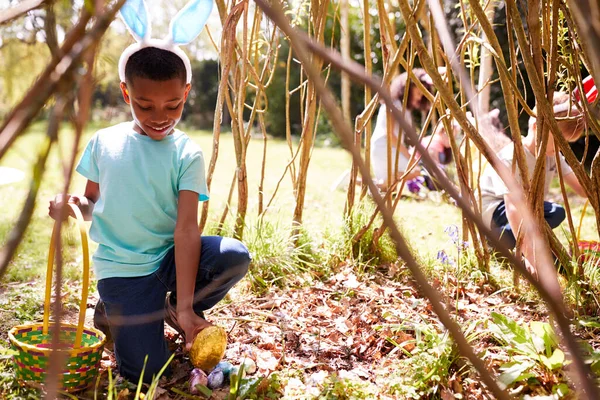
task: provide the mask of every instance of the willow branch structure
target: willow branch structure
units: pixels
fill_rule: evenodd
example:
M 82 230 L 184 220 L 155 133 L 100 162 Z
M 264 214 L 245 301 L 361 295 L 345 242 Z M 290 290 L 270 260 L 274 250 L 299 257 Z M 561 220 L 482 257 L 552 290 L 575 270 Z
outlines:
M 308 50 L 331 62 L 333 66 L 346 72 L 355 80 L 370 85 L 393 111 L 396 119 L 407 133 L 412 143 L 421 154 L 424 162 L 442 184 L 444 188 L 456 201 L 467 217 L 474 221 L 480 230 L 485 234 L 495 247 L 517 267 L 519 271 L 538 291 L 555 317 L 575 364 L 578 381 L 589 398 L 597 398 L 597 388 L 592 380 L 590 371 L 581 358 L 581 350 L 570 330 L 570 322 L 567 317 L 560 289 L 552 279 L 539 282 L 529 273 L 522 262 L 497 240 L 478 215 L 474 213 L 443 175 L 417 140 L 417 135 L 404 118 L 401 111 L 395 107 L 389 92 L 381 87 L 380 82 L 365 74 L 363 66 L 342 60 L 339 54 L 312 41 L 302 32 L 290 27 L 277 2 L 270 6 L 262 0 L 256 0 L 260 7 L 288 36 L 297 51 L 307 73 L 312 75 L 335 128 L 344 145 L 351 153 L 371 191 L 396 244 L 398 254 L 406 262 L 426 297 L 430 300 L 435 312 L 453 336 L 462 354 L 466 356 L 480 374 L 483 381 L 498 398 L 507 398 L 506 393 L 499 388 L 481 361 L 475 354 L 457 325 L 442 306 L 437 293 L 429 284 L 409 250 L 370 176 L 358 149 L 354 144 L 351 128 L 346 124 L 330 93 L 318 77 L 305 53 Z M 526 223 L 535 236 L 540 245 L 545 245 L 524 199 L 523 192 L 508 170 L 480 137 L 456 103 L 452 95 L 444 92 L 441 77 L 431 67 L 431 60 L 426 56 L 420 60 L 428 66 L 435 83 L 448 105 L 455 108 L 455 116 L 463 126 L 464 130 L 471 134 L 482 151 L 507 185 L 518 208 L 526 217 Z M 404 7 L 403 12 L 409 27 L 414 26 L 414 22 Z M 546 259 L 550 258 L 546 249 Z
M 439 295 L 429 283 L 416 262 L 398 229 L 393 221 L 393 217 L 384 203 L 372 179 L 368 174 L 368 170 L 354 142 L 351 128 L 336 105 L 335 101 L 319 75 L 318 69 L 313 66 L 309 57 L 307 43 L 311 42 L 304 38 L 302 33 L 292 28 L 287 21 L 279 4 L 274 1 L 271 6 L 262 0 L 256 0 L 257 3 L 270 18 L 287 34 L 298 55 L 308 75 L 318 91 L 336 130 L 345 146 L 351 153 L 377 204 L 381 208 L 384 220 L 390 229 L 395 242 L 398 255 L 404 259 L 424 293 L 430 301 L 437 315 L 453 336 L 462 354 L 466 356 L 474 366 L 489 389 L 500 399 L 508 399 L 509 397 L 506 392 L 500 389 L 496 382 L 483 363 L 476 355 L 456 323 L 444 308 Z M 388 105 L 393 108 L 396 118 L 401 113 L 393 106 L 393 102 L 389 93 L 380 89 L 376 83 L 372 85 L 373 89 L 377 89 Z M 319 45 L 314 44 L 310 49 L 314 52 Z M 354 71 L 345 69 L 352 76 Z
M 549 252 L 548 239 L 555 254 L 565 250 L 547 225 L 540 226 L 539 212 L 542 162 L 537 164 L 531 186 L 519 126 L 519 109 L 533 115 L 518 87 L 518 49 L 531 82 L 538 105 L 541 149 L 553 138 L 580 180 L 596 213 L 597 228 L 600 229 L 600 154 L 594 158 L 591 177 L 587 174 L 560 133 L 552 112 L 550 90 L 557 79 L 557 14 L 565 5 L 560 1 L 531 1 L 525 10 L 519 10 L 514 0 L 507 0 L 507 23 L 510 29 L 510 58 L 505 58 L 491 21 L 479 0 L 460 0 L 461 8 L 471 10 L 470 16 L 463 16 L 466 33 L 456 48 L 451 38 L 445 16 L 437 0 L 399 0 L 398 5 L 407 29 L 399 43 L 395 40 L 395 28 L 387 17 L 388 5 L 382 0 L 377 1 L 384 69 L 383 80 L 373 79 L 370 58 L 369 1 L 363 1 L 365 66 L 355 62 L 324 46 L 324 33 L 328 20 L 329 1 L 311 2 L 306 33 L 291 26 L 278 0 L 255 0 L 260 9 L 250 8 L 248 0 L 227 2 L 216 0 L 224 32 L 221 43 L 221 78 L 214 118 L 212 155 L 206 180 L 210 189 L 217 162 L 223 110 L 226 106 L 231 116 L 236 158 L 236 168 L 220 223 L 221 230 L 230 211 L 234 190 L 237 185 L 238 197 L 234 234 L 241 238 L 244 232 L 249 196 L 246 161 L 252 125 L 258 119 L 263 141 L 258 213 L 260 223 L 275 199 L 282 181 L 289 173 L 294 191 L 293 228 L 298 230 L 303 219 L 307 180 L 320 108 L 324 107 L 343 145 L 352 155 L 351 183 L 347 193 L 345 215 L 351 217 L 355 202 L 358 173 L 363 177 L 363 196 L 369 189 L 377 207 L 368 223 L 354 234 L 357 241 L 374 223 L 379 212 L 382 216 L 384 229 L 375 229 L 373 244 L 388 228 L 394 241 L 398 257 L 403 259 L 440 320 L 453 337 L 458 347 L 496 398 L 508 399 L 509 395 L 499 387 L 493 374 L 478 356 L 428 280 L 393 220 L 394 210 L 401 199 L 382 198 L 371 177 L 369 146 L 371 118 L 379 101 L 383 102 L 417 152 L 433 177 L 456 202 L 463 214 L 463 233 L 472 237 L 477 258 L 487 256 L 486 238 L 541 295 L 559 328 L 563 341 L 573 361 L 572 370 L 577 389 L 588 399 L 600 398 L 590 370 L 580 355 L 580 347 L 570 330 L 571 325 Z M 33 178 L 21 213 L 0 253 L 0 279 L 6 270 L 31 220 L 48 155 L 56 140 L 62 116 L 74 100 L 64 89 L 73 82 L 79 84 L 79 113 L 75 122 L 76 135 L 65 176 L 63 192 L 68 192 L 79 142 L 89 113 L 92 88 L 92 64 L 99 41 L 125 0 L 120 0 L 93 16 L 85 9 L 37 80 L 0 126 L 0 160 L 50 99 L 57 100 L 50 114 L 46 139 L 33 170 Z M 482 220 L 474 189 L 478 185 L 471 148 L 479 152 L 499 174 L 509 189 L 511 198 L 525 219 L 520 236 L 528 235 L 540 250 L 539 282 L 528 272 L 521 259 L 500 243 Z M 464 66 L 464 48 L 483 47 L 493 57 L 504 96 L 521 184 L 500 160 L 481 132 L 480 107 L 474 107 L 485 88 L 474 89 L 474 69 L 468 73 Z M 268 202 L 263 197 L 268 138 L 263 114 L 269 110 L 266 90 L 277 67 L 279 36 L 277 28 L 286 35 L 302 67 L 299 86 L 290 90 L 290 74 L 293 55 L 290 48 L 286 70 L 286 129 L 290 158 Z M 437 93 L 428 93 L 418 81 L 414 82 L 433 105 L 419 134 L 406 120 L 402 110 L 395 106 L 387 87 L 399 66 L 409 71 L 419 62 L 433 80 Z M 447 119 L 440 119 L 449 134 L 460 183 L 459 189 L 442 173 L 420 141 L 429 123 L 435 123 L 437 115 L 450 114 L 466 134 L 464 156 Z M 600 55 L 587 50 L 600 47 L 600 17 L 588 22 L 589 15 L 600 16 L 600 6 L 596 1 L 569 1 L 582 43 L 581 58 L 600 83 Z M 350 126 L 347 108 L 348 85 L 344 84 L 345 114 L 339 109 L 323 75 L 325 62 L 365 88 L 365 109 Z M 302 136 L 295 150 L 291 139 L 290 96 L 297 91 L 301 99 Z M 43 4 L 43 0 L 25 1 L 0 18 L 0 26 Z M 161 312 L 127 319 L 115 320 L 115 324 L 132 324 L 164 318 Z M 60 322 L 61 264 L 58 258 L 55 321 Z M 261 11 L 277 26 L 269 37 L 259 38 L 260 29 L 264 26 Z M 205 202 L 199 226 L 201 231 L 207 223 L 209 203 Z M 61 360 L 54 357 L 50 375 L 57 379 Z M 529 26 L 538 29 L 530 38 L 526 34 L 522 17 Z M 258 54 L 258 42 L 267 43 L 267 54 Z M 79 76 L 82 60 L 88 63 L 87 75 Z M 546 45 L 552 56 L 545 64 L 542 55 Z M 477 120 L 473 123 L 464 110 L 470 106 Z M 454 76 L 462 88 L 459 96 L 453 90 Z M 438 66 L 449 66 L 446 77 L 439 73 Z M 248 126 L 243 125 L 246 109 L 250 109 Z M 56 393 L 56 380 L 50 386 L 49 397 Z M 583 104 L 584 113 L 593 114 L 593 107 Z M 252 28 L 248 30 L 250 10 L 254 10 Z M 196 295 L 202 297 L 213 286 L 209 285 Z M 366 141 L 365 160 L 362 156 L 361 142 Z M 569 228 L 574 233 L 574 225 L 569 211 Z M 240 41 L 236 35 L 239 24 L 243 30 Z M 575 75 L 580 72 L 577 64 L 571 72 Z M 568 23 L 573 24 L 570 14 L 565 13 Z M 567 202 L 560 172 L 562 194 Z M 535 12 L 542 8 L 542 21 Z M 577 78 L 576 85 L 582 90 L 581 79 Z

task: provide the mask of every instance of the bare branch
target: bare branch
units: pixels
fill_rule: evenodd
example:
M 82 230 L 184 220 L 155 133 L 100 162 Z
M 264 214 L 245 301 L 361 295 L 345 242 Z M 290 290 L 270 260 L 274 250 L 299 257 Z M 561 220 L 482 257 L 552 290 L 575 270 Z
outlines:
M 15 225 L 7 237 L 6 243 L 0 251 L 0 280 L 2 279 L 14 254 L 24 235 L 25 231 L 29 225 L 35 207 L 36 201 L 48 156 L 53 144 L 55 143 L 58 130 L 58 124 L 53 122 L 52 117 L 51 122 L 48 127 L 46 140 L 38 156 L 38 159 L 33 169 L 33 176 L 30 184 L 30 188 L 24 205 L 17 221 Z
M 80 80 L 78 96 L 78 113 L 73 123 L 75 127 L 75 135 L 67 168 L 64 172 L 64 184 L 62 192 L 64 199 L 69 191 L 83 130 L 88 119 L 93 91 L 93 69 L 98 41 L 95 46 L 91 47 L 85 55 L 85 64 L 87 68 L 87 72 Z M 55 302 L 53 310 L 54 328 L 52 341 L 53 349 L 58 349 L 60 336 L 61 316 L 62 308 L 61 304 L 62 296 L 62 271 L 61 242 L 60 233 L 62 228 L 62 224 L 58 227 L 56 241 L 57 245 L 55 269 L 56 269 Z M 64 359 L 60 352 L 53 351 L 50 356 L 49 362 L 47 398 L 54 398 L 59 383 L 60 375 Z M 87 303 L 89 279 L 84 273 L 81 298 Z M 79 321 L 83 321 L 85 317 L 85 305 L 81 302 L 79 312 Z M 63 220 L 62 216 L 68 211 L 65 206 L 61 211 L 61 216 L 58 220 Z
M 509 399 L 505 391 L 501 390 L 481 360 L 477 356 L 462 333 L 459 327 L 444 308 L 439 295 L 428 282 L 410 251 L 400 232 L 393 221 L 393 217 L 390 211 L 385 205 L 374 182 L 368 174 L 368 170 L 360 155 L 360 150 L 355 146 L 351 127 L 343 117 L 331 93 L 325 86 L 319 74 L 318 68 L 312 64 L 308 54 L 307 46 L 311 41 L 304 36 L 302 32 L 296 31 L 290 26 L 281 9 L 281 5 L 275 0 L 270 6 L 263 0 L 256 0 L 257 3 L 270 18 L 287 34 L 316 90 L 321 97 L 322 103 L 326 108 L 336 130 L 345 146 L 351 153 L 370 189 L 373 197 L 377 204 L 382 210 L 384 220 L 392 233 L 398 255 L 404 259 L 425 295 L 429 298 L 434 310 L 442 322 L 449 330 L 463 355 L 465 355 L 474 366 L 489 389 L 500 399 Z M 388 91 L 381 89 L 379 83 L 361 73 L 361 77 L 386 100 L 386 105 L 392 109 L 397 119 L 402 120 L 402 128 L 411 128 L 404 120 L 399 110 L 395 107 Z M 351 64 L 353 68 L 344 68 L 351 75 L 361 69 L 357 64 Z M 310 48 L 314 53 L 315 49 L 323 50 L 320 45 L 313 43 Z M 432 164 L 433 162 L 426 153 L 422 155 Z M 340 60 L 337 53 L 335 62 Z M 415 140 L 414 136 L 410 139 Z
M 81 43 L 81 39 L 85 32 L 85 28 L 91 17 L 91 15 L 84 10 L 78 22 L 71 30 L 64 42 L 57 57 L 53 57 L 49 64 L 26 94 L 18 105 L 13 108 L 0 127 L 0 160 L 4 156 L 7 150 L 17 137 L 21 134 L 28 124 L 37 114 L 57 88 L 62 79 L 64 79 L 72 72 L 72 68 L 74 64 L 73 56 L 82 51 L 76 52 L 71 52 L 77 43 Z
M 46 0 L 25 0 L 16 5 L 16 6 L 2 12 L 2 14 L 0 17 L 0 26 L 7 23 L 22 16 L 28 12 L 40 7 Z

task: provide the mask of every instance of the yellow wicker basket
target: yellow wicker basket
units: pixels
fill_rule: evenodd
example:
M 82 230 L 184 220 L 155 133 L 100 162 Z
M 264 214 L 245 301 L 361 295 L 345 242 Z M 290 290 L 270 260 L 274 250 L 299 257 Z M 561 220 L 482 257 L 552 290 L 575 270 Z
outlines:
M 89 252 L 86 228 L 82 214 L 76 205 L 69 203 L 76 217 L 80 232 L 83 251 L 83 280 L 78 323 L 77 325 L 61 323 L 59 330 L 60 346 L 56 351 L 62 353 L 60 358 L 66 361 L 61 371 L 60 388 L 65 391 L 72 392 L 86 388 L 95 382 L 106 338 L 102 332 L 92 328 L 84 328 L 84 324 L 88 293 L 89 281 Z M 43 323 L 14 326 L 9 332 L 10 345 L 16 352 L 14 363 L 17 379 L 24 384 L 35 382 L 39 384 L 45 381 L 48 370 L 50 355 L 52 351 L 53 324 L 49 323 L 50 311 L 53 265 L 56 239 L 60 222 L 56 222 L 53 229 L 48 258 Z

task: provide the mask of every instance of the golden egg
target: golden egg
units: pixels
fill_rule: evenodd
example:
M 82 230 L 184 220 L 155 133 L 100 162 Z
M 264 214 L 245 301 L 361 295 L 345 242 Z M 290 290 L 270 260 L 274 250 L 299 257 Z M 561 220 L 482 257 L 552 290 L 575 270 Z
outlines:
M 203 370 L 204 371 L 209 371 L 220 362 L 225 352 L 227 344 L 227 336 L 225 331 L 223 328 L 216 326 L 211 326 L 199 332 L 194 339 L 190 351 L 190 358 L 194 366 Z

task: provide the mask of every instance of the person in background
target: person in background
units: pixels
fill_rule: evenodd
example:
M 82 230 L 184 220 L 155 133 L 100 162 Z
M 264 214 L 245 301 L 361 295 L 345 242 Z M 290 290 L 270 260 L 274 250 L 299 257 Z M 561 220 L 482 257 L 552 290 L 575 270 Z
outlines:
M 516 244 L 516 234 L 522 222 L 522 216 L 508 195 L 509 190 L 498 174 L 491 166 L 487 165 L 482 174 L 480 185 L 482 204 L 482 217 L 498 238 L 510 248 L 514 248 Z M 545 154 L 536 156 L 537 129 L 536 118 L 532 116 L 529 121 L 528 134 L 522 141 L 530 179 L 532 177 L 537 157 L 545 155 L 546 159 L 544 198 L 547 197 L 552 179 L 557 175 L 556 150 L 555 142 L 551 132 L 549 137 Z M 585 118 L 567 94 L 562 92 L 555 92 L 553 99 L 554 112 L 561 133 L 566 140 L 570 142 L 576 141 L 582 134 L 585 126 Z M 553 229 L 559 226 L 566 217 L 564 208 L 560 205 L 549 201 L 544 201 L 544 218 Z M 564 181 L 580 196 L 586 197 L 585 193 L 573 171 L 565 161 L 563 156 L 559 154 L 560 167 Z M 514 144 L 512 142 L 498 153 L 499 159 L 508 167 L 512 169 L 515 179 L 520 183 L 520 175 L 516 169 L 514 151 Z M 523 243 L 523 253 L 526 264 L 530 271 L 535 274 L 534 252 L 530 237 L 525 237 Z
M 392 134 L 390 143 L 388 143 L 388 119 L 386 106 L 382 103 L 379 108 L 375 127 L 371 139 L 371 161 L 373 174 L 381 188 L 385 189 L 402 177 L 406 173 L 410 156 L 410 151 L 400 139 L 400 127 L 393 121 L 389 121 L 392 125 Z M 405 95 L 407 92 L 406 106 L 405 110 L 408 116 L 413 112 L 428 113 L 431 107 L 431 103 L 417 85 L 410 82 L 408 72 L 404 72 L 393 79 L 390 85 L 390 91 L 397 107 L 402 109 Z M 411 72 L 429 92 L 433 92 L 433 82 L 427 73 L 422 68 L 415 68 Z M 388 183 L 388 146 L 391 146 L 392 181 Z M 410 180 L 420 175 L 420 168 L 416 165 L 405 178 Z

